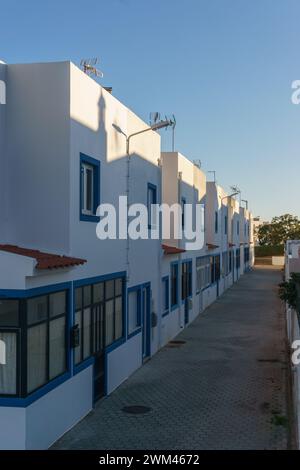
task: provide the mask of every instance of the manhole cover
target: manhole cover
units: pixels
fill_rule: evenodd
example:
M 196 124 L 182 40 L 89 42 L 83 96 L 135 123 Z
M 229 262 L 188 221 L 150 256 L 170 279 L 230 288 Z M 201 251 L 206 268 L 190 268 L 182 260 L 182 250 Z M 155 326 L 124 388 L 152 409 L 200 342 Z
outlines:
M 137 405 L 132 405 L 134 406 L 126 406 L 122 408 L 122 410 L 124 413 L 135 414 L 145 414 L 151 411 L 152 410 L 150 407 Z

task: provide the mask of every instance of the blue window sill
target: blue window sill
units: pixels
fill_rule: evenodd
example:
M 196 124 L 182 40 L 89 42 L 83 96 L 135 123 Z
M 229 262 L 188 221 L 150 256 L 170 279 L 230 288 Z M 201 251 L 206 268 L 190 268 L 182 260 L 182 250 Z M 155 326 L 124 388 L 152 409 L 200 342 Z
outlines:
M 76 375 L 88 367 L 94 364 L 94 356 L 91 357 L 85 360 L 79 364 L 78 365 L 74 365 L 74 375 Z
M 95 215 L 92 215 L 80 214 L 80 221 L 92 222 L 97 223 L 100 221 L 100 217 Z
M 169 308 L 168 310 L 165 311 L 162 315 L 162 317 L 166 317 L 170 312 Z
M 129 334 L 129 332 L 127 338 L 128 340 L 132 338 L 140 333 L 141 333 L 141 327 L 138 327 L 137 329 Z

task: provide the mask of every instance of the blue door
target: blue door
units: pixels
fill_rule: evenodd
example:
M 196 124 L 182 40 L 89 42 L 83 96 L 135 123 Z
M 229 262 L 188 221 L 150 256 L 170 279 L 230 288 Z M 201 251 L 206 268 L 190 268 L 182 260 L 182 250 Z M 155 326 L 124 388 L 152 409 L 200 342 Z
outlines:
M 150 344 L 151 322 L 151 289 L 150 284 L 147 284 L 142 287 L 142 307 L 141 311 L 142 327 L 142 355 L 143 361 L 147 359 L 150 355 Z

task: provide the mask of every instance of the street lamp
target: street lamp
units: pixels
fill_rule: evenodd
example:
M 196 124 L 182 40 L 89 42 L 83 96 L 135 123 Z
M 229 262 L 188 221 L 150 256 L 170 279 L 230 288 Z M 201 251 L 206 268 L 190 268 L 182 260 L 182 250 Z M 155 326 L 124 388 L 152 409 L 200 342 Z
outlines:
M 174 125 L 174 123 L 171 119 L 167 119 L 169 120 L 166 120 L 155 123 L 149 127 L 140 131 L 134 133 L 126 137 L 126 147 L 127 155 L 131 154 L 130 153 L 130 139 L 133 137 L 152 130 L 152 131 L 156 131 L 162 129 L 162 128 L 166 128 Z

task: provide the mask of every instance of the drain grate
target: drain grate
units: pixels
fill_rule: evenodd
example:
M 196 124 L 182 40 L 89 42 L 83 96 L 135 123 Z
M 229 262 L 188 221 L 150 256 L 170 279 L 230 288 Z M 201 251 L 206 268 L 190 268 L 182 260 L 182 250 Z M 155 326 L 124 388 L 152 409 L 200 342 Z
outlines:
M 149 413 L 152 409 L 152 408 L 145 406 L 137 405 L 133 405 L 131 406 L 126 406 L 122 408 L 122 411 L 125 413 L 138 415 L 139 414 L 144 414 Z
M 172 341 L 171 341 L 166 345 L 170 348 L 177 348 L 181 346 L 186 343 L 186 341 L 178 340 L 174 340 Z

